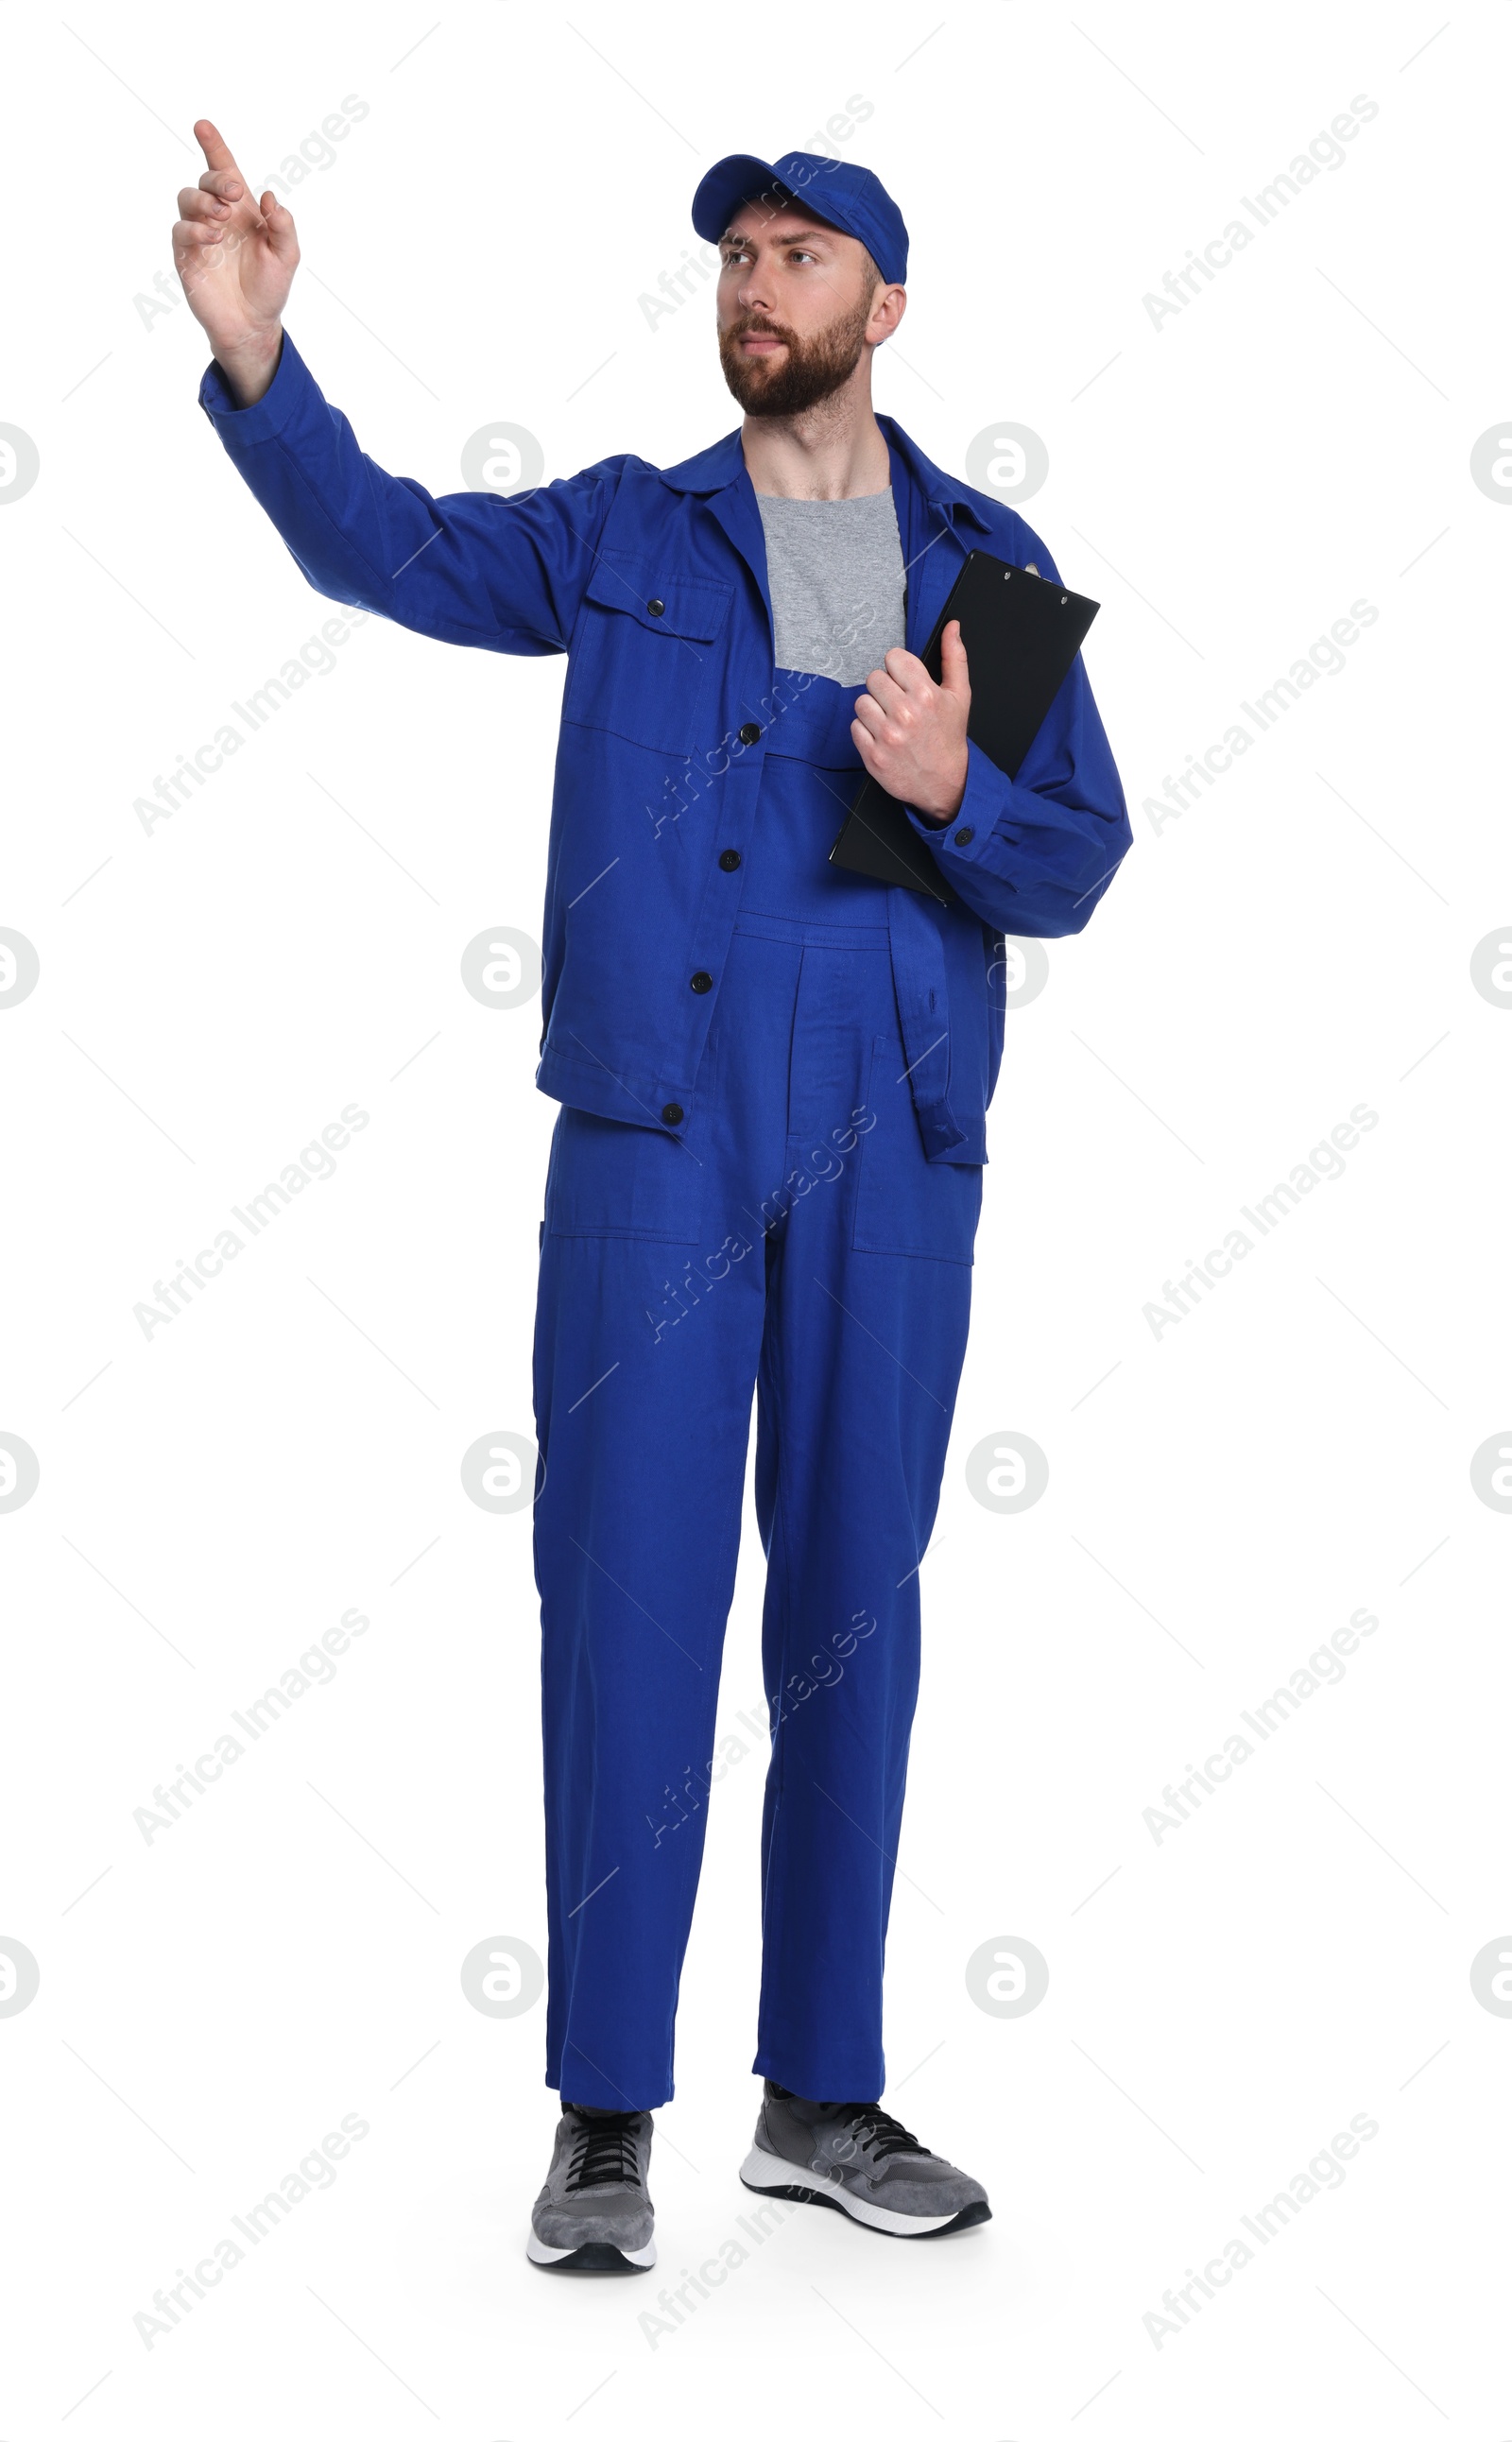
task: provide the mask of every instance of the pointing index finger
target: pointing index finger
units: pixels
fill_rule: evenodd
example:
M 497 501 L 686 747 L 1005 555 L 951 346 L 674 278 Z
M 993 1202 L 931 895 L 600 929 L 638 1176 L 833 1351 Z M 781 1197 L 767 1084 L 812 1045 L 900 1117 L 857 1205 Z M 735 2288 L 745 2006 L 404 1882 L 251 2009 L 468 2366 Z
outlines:
M 240 173 L 230 149 L 215 125 L 206 118 L 194 122 L 193 132 L 204 152 L 208 167 L 213 171 L 229 171 L 240 177 Z

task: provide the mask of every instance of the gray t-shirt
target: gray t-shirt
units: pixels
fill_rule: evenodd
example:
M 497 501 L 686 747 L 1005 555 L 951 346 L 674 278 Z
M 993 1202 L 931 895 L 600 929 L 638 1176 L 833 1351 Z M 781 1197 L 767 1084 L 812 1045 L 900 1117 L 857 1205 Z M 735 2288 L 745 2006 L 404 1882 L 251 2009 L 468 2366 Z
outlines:
M 892 490 L 831 501 L 756 494 L 766 541 L 776 665 L 860 686 L 889 648 L 904 646 L 904 567 Z

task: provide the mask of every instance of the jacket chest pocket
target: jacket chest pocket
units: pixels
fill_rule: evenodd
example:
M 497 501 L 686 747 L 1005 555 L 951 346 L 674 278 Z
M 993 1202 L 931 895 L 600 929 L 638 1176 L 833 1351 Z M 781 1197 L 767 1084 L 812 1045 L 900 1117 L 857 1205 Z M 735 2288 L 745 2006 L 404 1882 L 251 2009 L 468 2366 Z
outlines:
M 734 588 L 718 580 L 673 576 L 647 557 L 610 549 L 600 556 L 588 584 L 572 654 L 562 719 L 578 725 L 610 731 L 638 745 L 683 757 L 716 743 L 719 672 Z

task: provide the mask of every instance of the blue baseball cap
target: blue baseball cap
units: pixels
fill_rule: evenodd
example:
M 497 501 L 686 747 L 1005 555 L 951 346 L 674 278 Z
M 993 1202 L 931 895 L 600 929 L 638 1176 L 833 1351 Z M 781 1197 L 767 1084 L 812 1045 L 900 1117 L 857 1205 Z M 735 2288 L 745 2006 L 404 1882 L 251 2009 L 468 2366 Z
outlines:
M 909 234 L 898 207 L 876 175 L 860 165 L 805 152 L 790 152 L 770 164 L 753 155 L 732 155 L 721 159 L 703 176 L 693 198 L 692 222 L 699 236 L 715 243 L 723 235 L 738 204 L 759 199 L 773 205 L 804 203 L 822 220 L 859 240 L 867 248 L 885 282 L 905 283 Z

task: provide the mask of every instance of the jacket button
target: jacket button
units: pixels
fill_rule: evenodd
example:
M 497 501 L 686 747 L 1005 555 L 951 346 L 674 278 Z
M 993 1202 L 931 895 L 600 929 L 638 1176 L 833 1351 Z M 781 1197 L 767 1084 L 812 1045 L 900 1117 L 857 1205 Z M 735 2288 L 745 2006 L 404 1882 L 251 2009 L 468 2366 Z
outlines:
M 683 1121 L 684 1114 L 682 1106 L 675 1102 L 669 1102 L 663 1106 L 661 1115 L 665 1122 L 670 1126 L 675 1126 Z
M 649 615 L 656 617 L 662 616 L 665 612 L 665 601 L 659 597 L 654 597 L 647 602 L 647 607 Z
M 694 973 L 690 979 L 690 987 L 695 993 L 705 993 L 712 989 L 712 976 L 705 971 L 701 970 Z
M 727 848 L 720 854 L 719 863 L 721 869 L 727 872 L 732 872 L 738 869 L 741 863 L 740 853 L 733 848 Z
M 747 745 L 752 745 L 758 741 L 762 733 L 758 723 L 748 721 L 739 728 L 738 735 L 740 742 Z
M 954 836 L 955 844 L 960 847 L 967 847 L 975 837 L 975 832 L 973 827 L 967 826 L 956 830 Z

